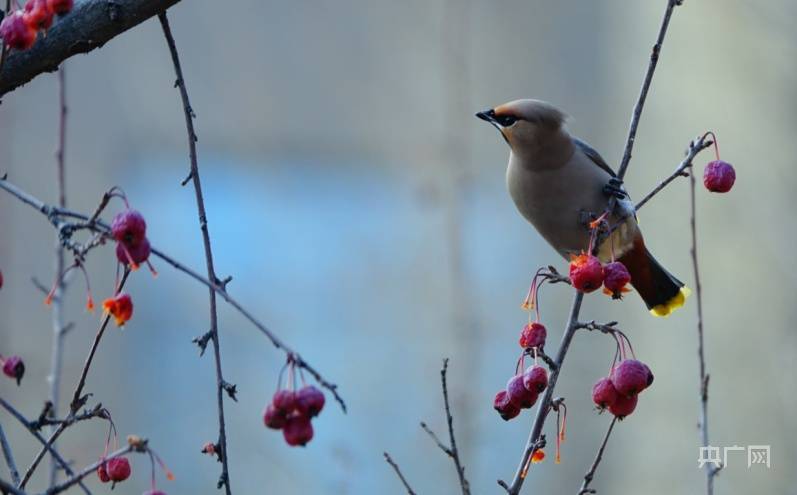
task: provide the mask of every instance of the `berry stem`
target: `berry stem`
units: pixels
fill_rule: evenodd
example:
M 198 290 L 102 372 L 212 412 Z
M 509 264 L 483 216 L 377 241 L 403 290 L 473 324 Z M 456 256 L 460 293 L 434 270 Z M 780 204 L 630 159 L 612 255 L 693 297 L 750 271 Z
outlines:
M 702 139 L 705 140 L 706 137 L 711 136 L 714 144 L 715 151 L 715 155 L 717 160 L 720 160 L 720 155 L 718 141 L 716 136 L 713 131 L 708 131 L 703 135 Z

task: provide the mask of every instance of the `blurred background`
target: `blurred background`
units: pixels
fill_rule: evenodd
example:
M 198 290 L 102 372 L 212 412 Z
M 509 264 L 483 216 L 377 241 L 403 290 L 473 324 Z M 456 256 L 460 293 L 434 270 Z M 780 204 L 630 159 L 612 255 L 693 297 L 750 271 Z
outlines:
M 197 121 L 198 147 L 218 273 L 235 277 L 228 290 L 339 387 L 351 410 L 345 416 L 332 401 L 315 423 L 316 435 L 307 448 L 288 448 L 278 432 L 264 429 L 260 412 L 273 393 L 284 356 L 238 315 L 221 305 L 221 339 L 225 376 L 239 388 L 239 402 L 227 401 L 232 486 L 235 493 L 404 493 L 381 453 L 389 450 L 419 493 L 456 493 L 455 468 L 418 426 L 420 420 L 445 433 L 439 372 L 443 357 L 451 357 L 449 377 L 458 440 L 474 493 L 500 493 L 495 479 L 512 477 L 533 418 L 531 411 L 506 424 L 491 409 L 492 398 L 511 375 L 518 352 L 517 337 L 526 317 L 519 306 L 538 265 L 566 266 L 515 210 L 504 187 L 507 146 L 474 112 L 522 96 L 554 101 L 572 116 L 569 127 L 616 165 L 621 155 L 630 114 L 666 2 L 404 1 L 217 2 L 192 0 L 169 11 Z M 698 190 L 698 221 L 710 386 L 711 444 L 717 446 L 771 445 L 771 467 L 748 466 L 745 452 L 733 452 L 717 481 L 717 493 L 794 493 L 797 459 L 795 293 L 797 282 L 789 247 L 794 245 L 797 132 L 797 4 L 788 0 L 687 2 L 676 10 L 644 114 L 626 184 L 637 200 L 677 166 L 690 139 L 711 128 L 719 137 L 723 158 L 737 166 L 737 185 L 725 196 Z M 152 19 L 93 53 L 68 60 L 67 194 L 69 207 L 89 213 L 107 188 L 118 184 L 147 219 L 152 244 L 202 272 L 204 263 L 192 189 L 179 187 L 189 168 L 185 128 L 171 63 L 157 20 Z M 156 259 L 157 280 L 141 269 L 128 284 L 137 309 L 124 331 L 109 329 L 88 379 L 87 390 L 111 410 L 121 434 L 145 435 L 178 478 L 160 485 L 170 494 L 214 493 L 220 465 L 198 451 L 217 434 L 212 355 L 200 358 L 191 340 L 208 329 L 207 290 Z M 657 377 L 634 414 L 617 426 L 593 486 L 602 493 L 702 493 L 705 475 L 698 468 L 698 373 L 695 299 L 669 319 L 653 319 L 634 293 L 619 303 L 597 294 L 586 298 L 583 319 L 618 320 Z M 0 293 L 0 353 L 22 355 L 29 369 L 21 388 L 0 380 L 0 395 L 34 418 L 47 397 L 52 316 L 30 278 L 51 283 L 54 231 L 42 216 L 6 194 L 0 194 L 0 266 L 6 281 Z M 593 411 L 589 388 L 607 371 L 614 345 L 604 334 L 577 334 L 557 389 L 569 404 L 568 434 L 558 466 L 551 455 L 531 470 L 525 493 L 575 493 L 611 419 Z M 56 200 L 54 151 L 58 113 L 56 76 L 47 73 L 4 98 L 0 113 L 0 173 L 48 203 Z M 678 277 L 693 285 L 689 253 L 688 180 L 677 180 L 640 214 L 649 247 Z M 100 316 L 85 313 L 83 279 L 73 277 L 67 293 L 65 319 L 76 324 L 65 343 L 64 410 Z M 68 430 L 58 446 L 79 467 L 102 455 L 106 426 L 97 421 Z M 554 351 L 572 298 L 568 288 L 555 285 L 544 290 L 542 315 Z M 112 291 L 115 258 L 109 247 L 94 253 L 87 265 L 97 300 Z M 6 413 L 0 417 L 23 468 L 39 448 Z M 138 494 L 148 488 L 149 461 L 137 456 L 132 479 L 116 487 L 115 494 Z M 695 161 L 698 172 L 711 157 L 708 150 Z M 544 430 L 553 439 L 553 416 Z

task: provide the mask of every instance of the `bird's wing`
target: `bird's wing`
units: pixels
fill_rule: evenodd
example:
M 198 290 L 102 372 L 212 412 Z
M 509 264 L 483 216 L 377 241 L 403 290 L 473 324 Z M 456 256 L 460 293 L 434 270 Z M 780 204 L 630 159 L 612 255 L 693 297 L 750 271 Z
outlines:
M 572 139 L 577 148 L 585 154 L 588 158 L 612 177 L 616 177 L 616 173 L 614 171 L 605 161 L 598 152 L 587 143 L 576 138 Z

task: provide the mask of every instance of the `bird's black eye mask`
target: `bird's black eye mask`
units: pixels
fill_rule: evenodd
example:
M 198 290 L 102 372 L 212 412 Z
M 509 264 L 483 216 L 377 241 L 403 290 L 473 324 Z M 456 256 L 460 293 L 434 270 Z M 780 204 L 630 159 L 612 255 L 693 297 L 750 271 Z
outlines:
M 494 121 L 503 127 L 509 127 L 516 123 L 518 118 L 510 115 L 506 115 L 502 116 L 494 116 Z

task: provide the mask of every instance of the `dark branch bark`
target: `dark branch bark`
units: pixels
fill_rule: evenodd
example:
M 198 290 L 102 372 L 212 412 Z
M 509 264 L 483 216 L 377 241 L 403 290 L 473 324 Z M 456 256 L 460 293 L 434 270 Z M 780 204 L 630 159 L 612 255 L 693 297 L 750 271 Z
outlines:
M 110 40 L 146 20 L 163 12 L 180 0 L 78 0 L 72 12 L 59 19 L 45 36 L 40 36 L 33 48 L 24 52 L 12 51 L 7 55 L 0 74 L 0 96 L 5 94 L 28 82 L 43 72 L 55 72 L 61 62 L 74 55 L 88 52 L 103 45 Z

